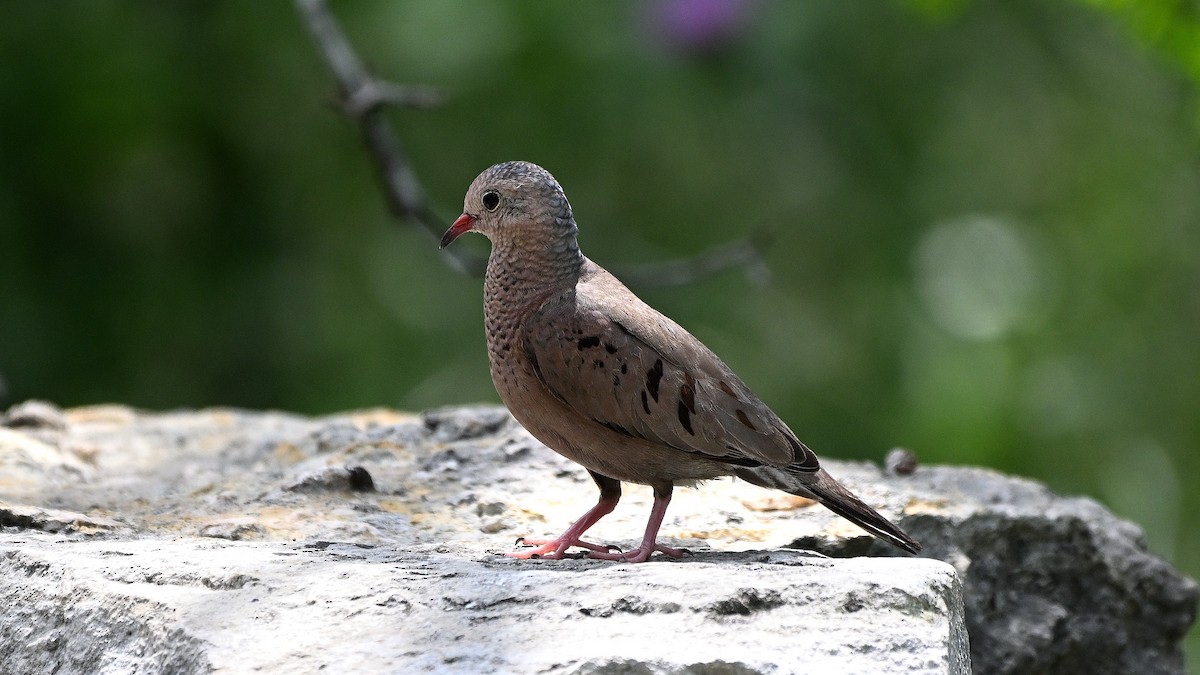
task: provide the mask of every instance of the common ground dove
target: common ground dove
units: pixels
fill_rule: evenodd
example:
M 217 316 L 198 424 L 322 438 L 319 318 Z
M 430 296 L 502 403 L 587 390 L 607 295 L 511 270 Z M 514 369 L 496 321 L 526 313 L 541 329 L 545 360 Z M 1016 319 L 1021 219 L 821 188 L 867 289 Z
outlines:
M 561 558 L 570 547 L 583 547 L 594 558 L 640 562 L 656 551 L 677 557 L 682 553 L 655 541 L 674 487 L 730 474 L 757 485 L 813 499 L 874 535 L 912 553 L 920 549 L 919 543 L 861 501 L 821 468 L 817 457 L 712 351 L 676 323 L 644 303 L 613 276 L 579 252 L 576 221 L 562 189 L 548 171 L 528 162 L 506 162 L 491 167 L 475 178 L 466 195 L 464 210 L 441 239 L 442 248 L 470 230 L 487 235 L 492 245 L 484 284 L 486 333 L 493 383 L 512 415 L 540 442 L 587 468 L 600 490 L 599 502 L 555 540 L 522 540 L 527 547 L 511 556 Z M 653 508 L 640 546 L 626 553 L 581 540 L 583 533 L 617 506 L 622 481 L 650 485 L 654 492 Z

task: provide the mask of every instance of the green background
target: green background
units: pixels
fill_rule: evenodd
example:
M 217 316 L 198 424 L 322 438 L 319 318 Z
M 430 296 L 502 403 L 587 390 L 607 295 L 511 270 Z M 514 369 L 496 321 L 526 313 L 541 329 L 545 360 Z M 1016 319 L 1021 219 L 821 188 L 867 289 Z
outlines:
M 1037 478 L 1061 492 L 1088 494 L 1144 527 L 1149 546 L 1195 577 L 1200 571 L 1200 209 L 1200 33 L 1195 2 L 920 1 L 876 3 L 686 0 L 574 3 L 461 0 L 453 2 L 345 2 L 332 6 L 362 58 L 388 80 L 439 86 L 449 98 L 443 109 L 389 112 L 438 215 L 452 220 L 471 179 L 494 161 L 526 158 L 554 172 L 573 203 L 585 253 L 619 274 L 746 237 L 763 237 L 766 275 L 736 269 L 680 288 L 634 284 L 634 290 L 708 343 L 823 456 L 879 460 L 894 445 L 910 447 L 926 463 L 979 464 Z M 480 281 L 453 272 L 428 232 L 390 219 L 355 128 L 333 110 L 334 85 L 290 3 L 278 2 L 31 2 L 5 4 L 0 34 L 0 406 L 39 397 L 67 406 L 114 401 L 155 409 L 226 405 L 316 413 L 382 405 L 413 409 L 497 399 L 486 373 Z M 482 237 L 456 243 L 486 252 Z M 1200 669 L 1194 630 L 1190 664 Z

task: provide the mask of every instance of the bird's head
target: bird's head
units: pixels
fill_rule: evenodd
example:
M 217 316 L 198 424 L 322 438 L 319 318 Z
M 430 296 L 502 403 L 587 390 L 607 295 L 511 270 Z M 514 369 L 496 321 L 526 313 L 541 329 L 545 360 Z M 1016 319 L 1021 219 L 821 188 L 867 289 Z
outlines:
M 466 194 L 463 213 L 454 222 L 441 239 L 441 248 L 445 247 L 467 231 L 480 232 L 494 241 L 500 238 L 519 238 L 558 239 L 564 236 L 574 238 L 576 227 L 570 206 L 559 184 L 549 172 L 534 164 L 518 160 L 494 165 L 475 178 Z

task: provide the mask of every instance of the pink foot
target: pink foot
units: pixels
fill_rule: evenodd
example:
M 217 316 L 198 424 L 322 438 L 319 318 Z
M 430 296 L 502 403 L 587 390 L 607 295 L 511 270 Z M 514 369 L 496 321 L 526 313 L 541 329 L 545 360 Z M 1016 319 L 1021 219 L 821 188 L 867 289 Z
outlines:
M 658 544 L 656 538 L 671 497 L 672 483 L 654 486 L 654 500 L 641 545 L 630 552 L 621 552 L 619 548 L 599 545 L 583 541 L 579 537 L 601 518 L 613 510 L 620 496 L 620 484 L 614 479 L 591 472 L 601 489 L 601 499 L 595 506 L 557 538 L 545 540 L 518 539 L 517 544 L 531 546 L 533 549 L 507 553 L 509 557 L 526 559 L 537 557 L 549 559 L 562 559 L 570 547 L 577 546 L 588 550 L 587 557 L 598 559 L 635 563 L 646 561 L 656 551 L 678 559 L 684 555 L 684 551 Z
M 561 559 L 566 555 L 567 549 L 573 546 L 587 549 L 591 552 L 608 554 L 612 551 L 620 551 L 615 547 L 598 545 L 575 538 L 570 538 L 565 535 L 552 539 L 530 539 L 522 537 L 517 540 L 517 546 L 533 547 L 528 550 L 524 550 L 506 553 L 507 557 L 526 559 L 534 558 Z
M 656 543 L 651 546 L 642 545 L 635 549 L 624 553 L 618 552 L 601 551 L 593 549 L 588 557 L 593 558 L 623 562 L 636 563 L 647 561 L 656 550 L 674 558 L 682 558 L 685 551 Z

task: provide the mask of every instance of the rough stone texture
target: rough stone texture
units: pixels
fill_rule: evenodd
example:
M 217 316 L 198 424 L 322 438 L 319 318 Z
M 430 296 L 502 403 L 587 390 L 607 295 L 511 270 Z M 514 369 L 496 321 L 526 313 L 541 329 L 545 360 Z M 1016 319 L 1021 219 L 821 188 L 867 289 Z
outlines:
M 519 562 L 499 557 L 471 558 L 456 547 L 443 554 L 432 547 L 409 549 L 327 542 L 292 544 L 183 539 L 69 541 L 37 535 L 18 539 L 0 536 L 0 573 L 21 583 L 6 585 L 0 596 L 9 610 L 3 644 L 16 646 L 0 659 L 2 672 L 135 672 L 317 672 L 485 672 L 654 673 L 881 672 L 940 672 L 969 673 L 961 618 L 960 589 L 953 569 L 937 562 L 863 558 L 839 562 L 792 552 L 749 554 L 703 552 L 684 562 L 633 566 L 580 560 Z M 951 664 L 950 640 L 962 647 Z
M 0 672 L 125 672 L 284 671 L 396 672 L 426 669 L 446 672 L 531 671 L 617 673 L 968 672 L 958 581 L 950 566 L 931 560 L 879 557 L 836 560 L 777 549 L 790 543 L 833 555 L 890 555 L 889 549 L 823 509 L 796 498 L 728 480 L 677 492 L 661 534 L 696 552 L 690 559 L 625 565 L 583 560 L 517 562 L 497 556 L 519 535 L 553 536 L 596 501 L 587 473 L 534 442 L 500 407 L 447 409 L 416 415 L 379 410 L 318 418 L 229 410 L 149 414 L 114 405 L 60 410 L 24 404 L 7 412 L 0 427 Z M 978 469 L 920 466 L 910 475 L 886 476 L 874 465 L 826 462 L 833 474 L 923 542 L 929 555 L 950 562 L 963 580 L 971 656 L 976 673 L 1182 673 L 1180 641 L 1194 619 L 1198 587 L 1145 550 L 1138 530 L 1089 500 L 1058 498 L 1037 484 Z M 649 489 L 632 486 L 616 512 L 595 527 L 593 540 L 630 546 L 638 540 L 650 502 Z
M 1195 581 L 1178 573 L 1164 560 L 1147 552 L 1141 531 L 1135 525 L 1117 518 L 1092 499 L 1058 497 L 1040 484 L 975 468 L 925 467 L 909 478 L 910 492 L 926 503 L 916 509 L 911 501 L 901 525 L 926 545 L 922 554 L 952 563 L 962 577 L 975 673 L 1184 673 L 1182 640 L 1195 621 L 1199 590 Z M 820 536 L 799 538 L 792 544 L 835 555 L 864 549 L 842 541 L 825 543 Z M 889 548 L 864 539 L 866 555 L 893 555 Z

